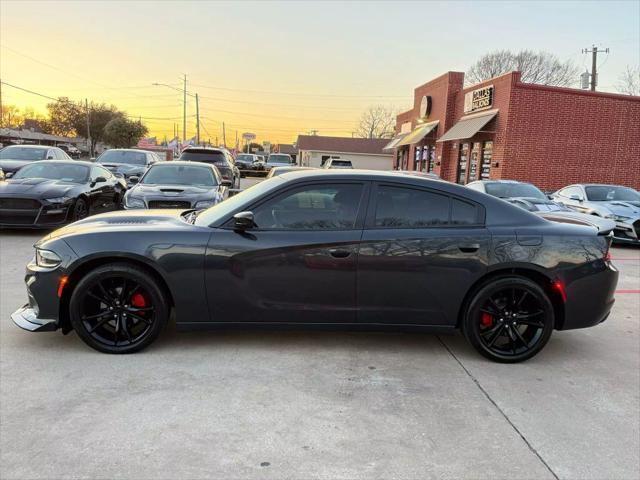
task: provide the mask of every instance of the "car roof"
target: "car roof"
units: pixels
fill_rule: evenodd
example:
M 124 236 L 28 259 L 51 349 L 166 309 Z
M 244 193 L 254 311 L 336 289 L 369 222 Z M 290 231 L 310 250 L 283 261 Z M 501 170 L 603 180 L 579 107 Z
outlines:
M 33 162 L 29 163 L 29 165 L 40 163 L 46 163 L 47 165 L 52 164 L 63 164 L 80 165 L 88 167 L 99 166 L 103 168 L 102 165 L 87 161 L 77 160 L 69 159 L 71 160 L 40 160 Z
M 39 149 L 46 148 L 57 148 L 59 147 L 48 145 L 43 145 L 23 144 L 19 145 L 15 144 L 17 145 L 8 145 L 4 148 L 16 147 L 21 148 L 41 148 Z
M 212 147 L 208 147 L 190 146 L 192 147 L 187 147 L 180 153 L 183 153 L 187 151 L 193 151 L 197 150 L 204 151 L 201 153 L 214 152 L 218 152 L 222 153 L 228 150 L 221 148 Z
M 195 166 L 206 167 L 211 169 L 215 168 L 213 164 L 203 162 L 189 161 L 173 160 L 171 161 L 166 161 L 154 164 L 151 168 L 154 168 L 162 166 L 178 165 L 187 166 Z
M 490 183 L 495 183 L 514 184 L 526 183 L 530 184 L 530 182 L 523 182 L 515 180 L 502 179 L 488 180 L 484 179 L 486 180 L 476 180 L 469 183 L 481 183 L 485 184 Z
M 113 149 L 108 149 L 103 152 L 102 153 L 114 151 L 129 151 L 133 152 L 150 153 L 154 153 L 148 150 L 139 149 L 127 148 L 111 148 Z

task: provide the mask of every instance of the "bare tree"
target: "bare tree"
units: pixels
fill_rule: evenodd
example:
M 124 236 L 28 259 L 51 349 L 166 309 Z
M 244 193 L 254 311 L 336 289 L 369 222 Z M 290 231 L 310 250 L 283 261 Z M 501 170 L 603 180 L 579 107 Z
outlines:
M 578 70 L 575 64 L 571 61 L 562 62 L 554 55 L 548 52 L 534 52 L 526 49 L 516 53 L 506 50 L 498 50 L 484 55 L 473 65 L 469 69 L 465 77 L 467 85 L 478 83 L 512 71 L 520 71 L 522 75 L 521 80 L 526 83 L 560 86 L 571 86 L 575 84 L 578 78 Z
M 362 138 L 389 138 L 393 137 L 395 130 L 396 116 L 393 109 L 380 105 L 370 107 L 362 114 L 356 134 Z
M 619 76 L 618 83 L 616 86 L 617 91 L 624 94 L 631 95 L 640 95 L 640 67 L 632 68 L 631 66 L 627 66 L 625 71 Z

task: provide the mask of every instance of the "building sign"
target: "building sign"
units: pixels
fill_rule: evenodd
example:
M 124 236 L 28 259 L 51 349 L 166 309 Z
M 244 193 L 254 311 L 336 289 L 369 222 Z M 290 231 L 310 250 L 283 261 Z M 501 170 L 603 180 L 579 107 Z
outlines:
M 484 87 L 480 89 L 474 90 L 465 94 L 464 105 L 464 113 L 469 113 L 490 108 L 492 107 L 494 86 L 490 85 L 491 86 Z
M 432 102 L 431 96 L 426 96 L 426 95 L 422 97 L 419 113 L 421 119 L 422 118 L 428 118 L 430 114 L 431 110 Z

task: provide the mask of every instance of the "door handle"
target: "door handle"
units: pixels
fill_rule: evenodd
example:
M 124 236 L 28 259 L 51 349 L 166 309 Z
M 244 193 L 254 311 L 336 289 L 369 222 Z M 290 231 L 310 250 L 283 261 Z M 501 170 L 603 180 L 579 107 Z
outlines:
M 476 243 L 472 243 L 474 244 L 463 244 L 458 246 L 458 247 L 461 252 L 468 253 L 472 253 L 478 251 L 480 247 L 480 245 Z
M 351 254 L 351 250 L 345 249 L 336 248 L 334 249 L 330 249 L 329 252 L 334 258 L 346 258 L 350 256 Z

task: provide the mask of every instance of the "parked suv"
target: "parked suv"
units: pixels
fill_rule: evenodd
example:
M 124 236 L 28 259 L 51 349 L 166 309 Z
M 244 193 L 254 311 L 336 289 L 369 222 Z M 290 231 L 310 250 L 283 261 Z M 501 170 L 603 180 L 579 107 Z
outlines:
M 180 158 L 181 161 L 190 161 L 206 163 L 215 165 L 218 169 L 222 178 L 222 184 L 231 188 L 236 189 L 240 189 L 240 171 L 236 165 L 232 155 L 226 149 L 206 147 L 189 147 L 182 151 Z

